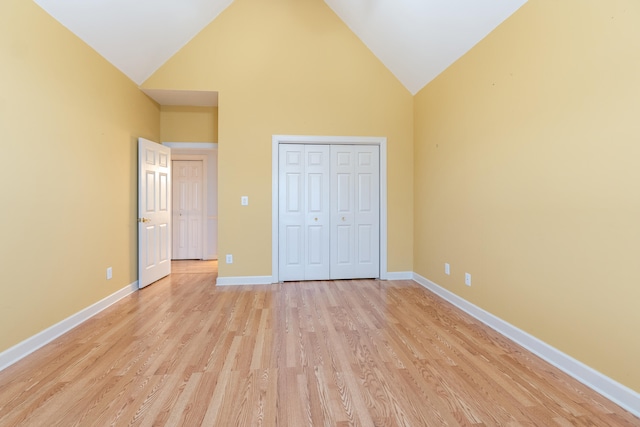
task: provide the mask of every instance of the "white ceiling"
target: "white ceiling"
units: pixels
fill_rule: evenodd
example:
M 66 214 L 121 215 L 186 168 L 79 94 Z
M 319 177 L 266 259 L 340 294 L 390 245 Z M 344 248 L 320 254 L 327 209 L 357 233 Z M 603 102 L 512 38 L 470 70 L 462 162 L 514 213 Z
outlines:
M 388 68 L 413 95 L 465 53 L 527 1 L 525 0 L 324 0 L 346 24 Z M 136 83 L 141 84 L 224 10 L 234 0 L 33 0 L 40 6 L 119 69 Z M 177 92 L 173 98 L 164 97 L 163 105 L 186 105 Z
M 140 85 L 171 57 L 220 14 L 234 0 L 33 0 L 41 7 L 135 82 Z
M 412 94 L 416 93 L 481 40 L 525 3 L 527 0 L 324 0 L 334 11 L 404 85 Z

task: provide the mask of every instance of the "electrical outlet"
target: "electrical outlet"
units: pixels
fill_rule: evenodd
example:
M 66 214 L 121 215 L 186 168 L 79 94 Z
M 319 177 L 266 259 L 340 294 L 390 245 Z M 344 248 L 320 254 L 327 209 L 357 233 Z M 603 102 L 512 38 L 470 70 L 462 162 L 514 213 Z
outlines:
M 248 206 L 249 202 L 248 201 L 248 196 L 241 196 L 241 205 L 244 206 Z
M 444 270 L 446 275 L 450 275 L 450 267 L 449 263 L 445 263 L 445 265 Z
M 106 279 L 108 280 L 112 279 L 112 267 L 108 267 L 106 270 Z
M 467 273 L 465 273 L 465 285 L 470 286 L 471 286 L 471 274 Z
M 228 264 L 232 264 L 233 262 L 233 255 L 231 254 L 227 254 L 226 257 L 226 263 Z

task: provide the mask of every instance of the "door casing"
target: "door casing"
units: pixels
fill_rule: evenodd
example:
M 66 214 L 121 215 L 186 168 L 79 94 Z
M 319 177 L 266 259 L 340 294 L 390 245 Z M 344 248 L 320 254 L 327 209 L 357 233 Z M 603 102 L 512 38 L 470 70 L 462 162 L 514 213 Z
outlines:
M 386 137 L 365 137 L 315 136 L 281 135 L 272 135 L 272 282 L 277 283 L 279 279 L 279 161 L 279 148 L 280 144 L 345 145 L 378 145 L 380 150 L 380 280 L 387 280 L 387 162 L 386 147 L 387 141 Z
M 203 160 L 203 174 L 205 178 L 203 184 L 203 205 L 205 209 L 202 228 L 203 232 L 203 260 L 218 259 L 218 249 L 217 238 L 218 218 L 217 213 L 213 216 L 209 210 L 210 196 L 217 200 L 217 182 L 209 183 L 209 170 L 212 168 L 217 171 L 217 153 L 214 158 L 213 163 L 209 161 L 208 155 L 202 154 L 188 154 L 192 151 L 201 152 L 217 152 L 218 148 L 218 143 L 200 143 L 178 142 L 164 142 L 161 144 L 172 148 L 172 160 Z M 208 236 L 213 232 L 213 241 L 210 242 Z M 216 207 L 218 202 L 215 202 Z

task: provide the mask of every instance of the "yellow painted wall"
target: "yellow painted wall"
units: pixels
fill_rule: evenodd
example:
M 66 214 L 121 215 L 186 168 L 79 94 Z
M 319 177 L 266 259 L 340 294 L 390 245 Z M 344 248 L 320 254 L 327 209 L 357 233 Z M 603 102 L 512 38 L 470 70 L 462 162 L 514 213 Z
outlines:
M 2 351 L 72 315 L 137 280 L 136 229 L 137 136 L 158 140 L 159 134 L 159 107 L 139 91 L 133 83 L 31 1 L 1 0 L 0 10 L 0 183 L 0 347 Z M 105 273 L 108 266 L 113 266 L 113 279 L 106 282 Z
M 383 65 L 321 0 L 275 0 L 267 2 L 259 0 L 236 0 L 223 13 L 153 75 L 143 86 L 151 89 L 211 90 L 219 92 L 219 254 L 234 254 L 234 264 L 220 263 L 220 276 L 271 276 L 271 139 L 273 134 L 341 135 L 388 136 L 388 263 L 390 272 L 412 270 L 413 242 L 413 160 L 413 100 L 411 95 Z M 239 206 L 242 195 L 249 196 L 250 206 Z
M 218 107 L 171 106 L 161 106 L 160 119 L 160 137 L 162 142 L 217 142 L 218 138 Z
M 640 3 L 635 0 L 583 1 L 531 0 L 500 27 L 415 96 L 415 271 L 636 391 L 640 391 L 640 307 L 640 109 Z M 472 287 L 464 286 L 464 272 L 472 273 Z M 451 263 L 452 276 L 444 275 L 444 262 Z

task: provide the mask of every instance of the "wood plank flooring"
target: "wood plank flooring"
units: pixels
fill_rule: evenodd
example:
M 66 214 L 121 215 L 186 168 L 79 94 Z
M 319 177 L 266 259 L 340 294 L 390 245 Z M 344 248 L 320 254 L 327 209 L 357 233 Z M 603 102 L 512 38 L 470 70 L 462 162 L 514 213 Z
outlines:
M 174 274 L 128 297 L 18 363 L 0 372 L 0 426 L 421 426 L 640 426 L 640 420 L 410 281 L 379 281 L 369 280 L 290 283 L 261 286 L 215 287 L 216 262 L 174 261 Z

